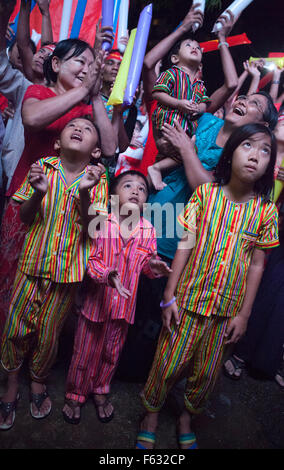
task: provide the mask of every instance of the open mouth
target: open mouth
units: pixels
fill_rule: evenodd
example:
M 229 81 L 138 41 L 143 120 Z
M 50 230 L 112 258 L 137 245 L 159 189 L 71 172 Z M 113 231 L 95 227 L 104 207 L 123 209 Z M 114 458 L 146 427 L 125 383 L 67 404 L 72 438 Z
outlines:
M 75 133 L 74 132 L 71 136 L 71 140 L 73 140 L 77 141 L 82 142 L 82 138 L 81 134 Z
M 129 203 L 130 202 L 137 204 L 138 204 L 139 201 L 138 198 L 134 197 L 132 197 L 129 199 Z
M 245 111 L 242 107 L 238 106 L 236 106 L 235 108 L 234 106 L 233 112 L 240 116 L 244 116 L 245 115 Z

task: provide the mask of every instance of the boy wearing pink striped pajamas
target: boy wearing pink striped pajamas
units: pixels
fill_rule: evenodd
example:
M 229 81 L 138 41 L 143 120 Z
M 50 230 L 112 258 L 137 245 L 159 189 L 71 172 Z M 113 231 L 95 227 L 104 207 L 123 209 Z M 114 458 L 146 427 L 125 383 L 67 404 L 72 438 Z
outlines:
M 118 363 L 119 357 L 127 335 L 128 325 L 134 323 L 135 308 L 139 277 L 141 272 L 152 278 L 169 274 L 170 270 L 166 263 L 158 259 L 156 255 L 156 235 L 154 227 L 140 215 L 143 205 L 146 201 L 148 193 L 147 181 L 143 175 L 133 170 L 120 174 L 115 180 L 111 192 L 116 195 L 118 203 L 113 211 L 104 222 L 101 230 L 94 232 L 95 239 L 93 249 L 87 267 L 87 293 L 79 316 L 72 359 L 68 374 L 66 389 L 66 401 L 63 410 L 63 416 L 66 421 L 72 424 L 78 424 L 80 420 L 80 406 L 85 403 L 89 395 L 93 394 L 98 419 L 102 422 L 108 422 L 114 417 L 114 409 L 107 396 L 110 390 L 110 383 Z

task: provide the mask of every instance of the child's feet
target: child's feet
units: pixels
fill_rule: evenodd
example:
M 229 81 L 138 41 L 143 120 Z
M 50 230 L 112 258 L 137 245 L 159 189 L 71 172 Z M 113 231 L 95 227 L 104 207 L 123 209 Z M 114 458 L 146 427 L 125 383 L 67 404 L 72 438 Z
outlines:
M 65 399 L 65 404 L 63 408 L 62 412 L 64 419 L 64 420 L 70 424 L 79 424 L 81 416 L 81 411 L 80 409 L 81 407 L 78 401 L 70 400 Z
M 227 360 L 224 364 L 223 367 L 224 372 L 226 376 L 234 380 L 238 380 L 241 378 L 243 370 L 246 368 L 245 363 L 245 362 L 236 356 L 232 354 Z
M 148 412 L 141 421 L 140 426 L 140 431 L 137 436 L 137 440 L 136 447 L 138 449 L 154 449 L 156 436 L 155 435 L 156 430 L 158 423 L 158 413 L 153 413 Z
M 98 419 L 103 423 L 107 423 L 111 421 L 113 419 L 114 415 L 114 410 L 113 406 L 105 394 L 94 394 L 94 402 Z
M 8 387 L 6 392 L 1 399 L 0 404 L 0 429 L 4 430 L 8 430 L 13 426 L 15 418 L 15 411 L 17 403 L 19 399 L 18 387 L 18 383 L 17 376 L 11 379 L 12 373 L 9 379 L 8 377 Z
M 183 450 L 186 450 L 197 449 L 196 437 L 191 428 L 191 417 L 188 411 L 184 409 L 179 418 L 179 420 L 177 424 L 177 433 L 179 448 Z
M 162 181 L 162 175 L 159 169 L 153 165 L 154 166 L 149 166 L 147 170 L 148 171 L 148 175 L 150 182 L 158 192 L 168 185 Z
M 31 383 L 30 404 L 30 411 L 32 416 L 36 419 L 41 419 L 46 417 L 50 414 L 52 405 L 50 398 L 46 389 L 46 385 L 32 381 Z

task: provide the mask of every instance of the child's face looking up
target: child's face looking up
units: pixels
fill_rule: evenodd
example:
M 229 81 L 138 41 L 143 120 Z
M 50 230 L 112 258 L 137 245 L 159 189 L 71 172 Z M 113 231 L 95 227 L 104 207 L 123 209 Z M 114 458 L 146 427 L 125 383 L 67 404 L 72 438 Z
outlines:
M 180 48 L 177 54 L 172 55 L 172 62 L 177 65 L 186 65 L 194 63 L 197 67 L 201 62 L 202 58 L 202 52 L 199 43 L 194 40 L 189 39 L 182 41 Z
M 126 204 L 133 208 L 133 205 L 138 206 L 140 211 L 143 209 L 143 205 L 146 201 L 148 196 L 148 192 L 146 184 L 143 178 L 138 175 L 134 175 L 128 174 L 119 181 L 116 188 L 115 193 L 119 198 L 119 208 Z
M 260 179 L 265 173 L 270 160 L 271 150 L 271 141 L 268 135 L 261 133 L 256 133 L 242 142 L 234 151 L 232 161 L 232 165 L 231 178 L 234 177 L 240 181 L 248 183 L 253 183 Z
M 100 150 L 98 147 L 98 136 L 97 131 L 93 124 L 89 120 L 81 118 L 77 118 L 72 120 L 66 125 L 61 134 L 60 139 L 61 140 L 56 142 L 59 147 L 55 147 L 56 149 L 60 149 L 61 152 L 66 150 L 69 152 L 75 153 L 81 156 L 84 156 L 98 158 L 100 157 Z

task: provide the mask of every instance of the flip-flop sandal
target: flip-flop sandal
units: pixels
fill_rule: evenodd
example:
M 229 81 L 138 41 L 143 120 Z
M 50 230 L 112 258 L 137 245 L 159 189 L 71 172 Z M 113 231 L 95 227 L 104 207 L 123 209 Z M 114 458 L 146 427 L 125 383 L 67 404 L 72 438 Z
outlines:
M 229 357 L 223 365 L 223 371 L 226 377 L 227 377 L 233 380 L 240 380 L 243 371 L 246 367 L 245 362 L 243 361 L 241 361 L 234 356 L 233 355 Z M 229 361 L 233 364 L 234 369 L 233 373 L 229 373 L 229 372 L 226 367 L 225 364 L 228 360 Z M 241 371 L 239 375 L 236 375 L 236 371 L 238 370 L 242 370 Z
M 106 398 L 104 402 L 100 404 L 96 403 L 95 398 L 93 399 L 94 403 L 98 420 L 103 423 L 107 423 L 111 421 L 113 419 L 114 415 L 114 409 L 110 416 L 101 417 L 99 413 L 99 408 L 102 408 L 105 413 L 105 409 L 110 402 L 108 398 Z
M 20 396 L 21 395 L 17 394 L 16 400 L 12 402 L 4 402 L 0 401 L 0 412 L 5 421 L 6 421 L 8 417 L 12 412 L 12 420 L 11 424 L 6 424 L 5 422 L 0 425 L 0 430 L 7 430 L 11 429 L 14 424 L 15 418 L 15 412 Z
M 36 419 L 41 419 L 45 418 L 50 414 L 52 406 L 51 403 L 47 412 L 45 413 L 40 413 L 40 409 L 45 399 L 49 397 L 47 390 L 44 391 L 44 392 L 36 394 L 31 392 L 30 393 L 30 412 L 32 417 Z M 32 408 L 33 403 L 39 411 L 38 415 L 33 414 L 33 406 Z
M 152 446 L 154 447 L 156 439 L 156 434 L 153 432 L 147 431 L 143 431 L 143 430 L 139 432 L 137 436 L 136 449 L 148 450 L 152 450 L 148 448 L 146 448 L 140 441 L 148 442 L 154 445 Z
M 76 425 L 80 423 L 81 418 L 81 414 L 80 415 L 80 416 L 75 418 L 74 416 L 70 417 L 62 410 L 63 417 L 66 422 L 70 424 Z M 65 399 L 65 404 L 66 404 L 70 407 L 74 415 L 75 409 L 75 407 L 80 406 L 79 402 L 76 402 L 72 400 Z M 80 412 L 81 413 L 81 410 Z
M 178 434 L 178 441 L 179 447 L 181 450 L 181 446 L 187 445 L 188 446 L 186 449 L 182 448 L 182 450 L 191 450 L 198 449 L 197 443 L 196 440 L 196 436 L 194 432 L 190 433 Z

